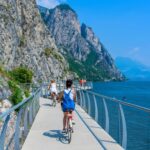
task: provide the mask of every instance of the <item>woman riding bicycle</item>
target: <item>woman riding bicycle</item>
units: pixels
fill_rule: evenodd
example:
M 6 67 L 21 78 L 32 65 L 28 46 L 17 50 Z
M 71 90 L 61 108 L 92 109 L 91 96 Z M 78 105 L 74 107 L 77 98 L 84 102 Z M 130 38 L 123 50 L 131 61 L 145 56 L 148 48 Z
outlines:
M 70 116 L 71 114 L 71 117 L 75 108 L 75 104 L 76 96 L 75 90 L 72 88 L 72 84 L 73 84 L 72 80 L 67 80 L 66 83 L 66 89 L 62 92 L 60 94 L 58 98 L 58 101 L 62 101 L 61 102 L 62 109 L 64 113 L 63 122 L 63 132 L 65 132 L 67 127 L 66 128 L 67 124 L 67 119 L 68 115 Z
M 49 91 L 50 89 L 50 94 L 53 101 L 54 103 L 55 99 L 55 98 L 57 94 L 57 89 L 55 80 L 51 80 L 51 82 L 48 88 Z

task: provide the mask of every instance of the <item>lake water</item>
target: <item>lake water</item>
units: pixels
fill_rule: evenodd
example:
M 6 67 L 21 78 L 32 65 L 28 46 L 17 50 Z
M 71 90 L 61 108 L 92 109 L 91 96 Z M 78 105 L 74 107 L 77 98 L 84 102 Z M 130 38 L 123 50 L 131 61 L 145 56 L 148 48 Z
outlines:
M 146 82 L 147 81 L 141 82 L 132 81 L 128 82 L 95 82 L 93 85 L 93 92 L 94 90 L 97 94 L 98 93 L 109 96 L 117 98 L 121 100 L 123 99 L 124 101 L 138 105 L 143 106 L 149 108 L 150 108 L 150 81 Z
M 150 108 L 150 82 L 106 82 L 108 83 L 100 82 L 95 82 L 93 85 L 93 91 L 100 94 L 105 95 L 112 97 L 131 103 L 145 107 Z M 150 113 L 148 113 L 126 106 L 122 106 L 124 111 L 126 121 L 127 129 L 127 150 L 150 150 Z M 119 108 L 117 103 L 109 101 L 106 101 L 109 113 L 109 118 L 110 128 L 109 133 L 114 139 L 120 143 L 121 144 L 123 131 L 120 116 Z M 98 122 L 104 129 L 105 127 L 105 114 L 103 100 L 98 97 L 96 97 L 97 102 L 98 106 L 99 117 L 98 118 Z M 92 109 L 91 116 L 94 117 L 95 111 L 95 109 Z M 91 100 L 91 104 L 92 108 L 94 108 L 94 104 Z

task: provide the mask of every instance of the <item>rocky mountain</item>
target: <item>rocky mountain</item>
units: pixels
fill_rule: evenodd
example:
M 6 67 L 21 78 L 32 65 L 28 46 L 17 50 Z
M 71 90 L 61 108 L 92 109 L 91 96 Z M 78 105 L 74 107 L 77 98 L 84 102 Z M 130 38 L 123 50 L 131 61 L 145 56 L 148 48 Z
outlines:
M 10 70 L 15 67 L 22 65 L 32 69 L 34 73 L 36 81 L 42 80 L 46 80 L 52 78 L 62 78 L 65 74 L 68 67 L 64 58 L 59 52 L 54 40 L 51 37 L 50 33 L 45 25 L 42 20 L 38 9 L 35 0 L 0 0 L 0 64 L 8 70 Z
M 150 67 L 148 67 L 143 64 L 139 62 L 126 57 L 117 57 L 115 60 L 115 62 L 117 66 L 126 76 L 129 80 L 134 80 L 138 81 L 142 80 L 146 81 L 150 81 Z
M 40 6 L 39 7 L 40 12 L 43 19 L 56 43 L 60 51 L 69 63 L 69 67 L 71 71 L 75 72 L 81 77 L 89 79 L 102 80 L 122 80 L 125 78 L 124 77 L 120 71 L 118 70 L 114 64 L 114 61 L 108 52 L 100 41 L 95 35 L 92 29 L 93 28 L 91 28 L 84 24 L 80 25 L 77 14 L 76 13 L 69 5 L 65 4 L 61 4 L 55 8 L 50 10 Z

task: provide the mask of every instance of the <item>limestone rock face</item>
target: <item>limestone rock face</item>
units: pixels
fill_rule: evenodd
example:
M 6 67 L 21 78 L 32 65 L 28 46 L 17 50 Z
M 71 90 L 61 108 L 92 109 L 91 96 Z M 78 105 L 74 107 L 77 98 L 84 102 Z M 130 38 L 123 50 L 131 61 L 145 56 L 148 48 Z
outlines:
M 50 10 L 39 6 L 39 9 L 42 17 L 57 45 L 61 51 L 61 52 L 65 57 L 68 61 L 70 66 L 71 66 L 71 70 L 76 71 L 79 76 L 83 77 L 89 73 L 89 77 L 86 76 L 90 80 L 92 75 L 94 79 L 99 80 L 122 80 L 125 78 L 124 77 L 120 71 L 118 70 L 114 64 L 114 61 L 108 52 L 100 41 L 95 35 L 91 27 L 89 27 L 84 24 L 80 25 L 76 12 L 68 5 L 64 4 L 62 4 L 53 9 Z
M 59 78 L 64 76 L 64 71 L 67 67 L 67 64 L 62 55 L 58 51 L 58 49 L 47 28 L 44 24 L 36 4 L 35 0 L 0 0 L 0 63 L 8 70 L 21 65 L 26 66 L 32 69 L 34 73 L 36 81 L 41 80 L 46 80 L 52 78 Z M 49 55 L 46 55 L 45 49 L 49 49 L 50 52 Z M 62 58 L 60 59 L 57 58 Z

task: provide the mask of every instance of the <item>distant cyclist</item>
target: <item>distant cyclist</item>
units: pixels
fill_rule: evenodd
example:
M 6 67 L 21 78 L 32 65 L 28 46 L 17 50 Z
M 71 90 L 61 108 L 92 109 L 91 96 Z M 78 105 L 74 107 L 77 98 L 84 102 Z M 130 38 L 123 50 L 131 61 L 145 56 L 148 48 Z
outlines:
M 49 91 L 50 89 L 50 94 L 53 101 L 54 103 L 55 98 L 57 95 L 57 88 L 55 80 L 51 80 L 51 82 L 48 88 Z
M 74 112 L 75 106 L 76 94 L 74 89 L 72 88 L 72 84 L 73 84 L 72 80 L 67 80 L 66 83 L 66 89 L 62 92 L 59 94 L 58 101 L 60 102 L 61 100 L 61 103 L 62 109 L 64 113 L 63 122 L 63 131 L 61 132 L 65 132 L 67 127 L 66 128 L 67 124 L 67 121 L 68 113 L 72 113 L 70 114 L 73 115 L 73 110 Z M 74 124 L 74 121 L 73 122 Z

